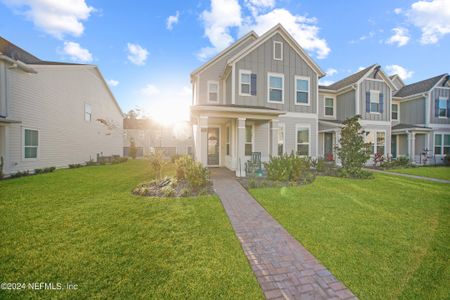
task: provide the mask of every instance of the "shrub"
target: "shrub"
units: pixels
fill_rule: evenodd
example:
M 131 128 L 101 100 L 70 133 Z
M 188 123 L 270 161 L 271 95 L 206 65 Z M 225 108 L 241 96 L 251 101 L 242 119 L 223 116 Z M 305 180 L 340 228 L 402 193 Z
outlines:
M 337 147 L 337 154 L 342 164 L 342 168 L 340 171 L 341 177 L 362 178 L 366 176 L 362 169 L 367 161 L 370 157 L 370 150 L 371 144 L 364 141 L 364 135 L 366 134 L 359 123 L 360 116 L 356 114 L 356 116 L 349 118 L 344 121 L 344 126 L 341 131 L 340 147 Z
M 10 175 L 11 178 L 15 178 L 22 177 L 30 175 L 30 174 L 28 170 L 26 171 L 22 171 L 22 172 L 20 171 Z
M 403 157 L 398 157 L 398 158 L 394 160 L 392 159 L 387 160 L 380 164 L 380 167 L 384 169 L 401 168 L 408 168 L 413 167 L 413 165 L 410 161 L 408 157 L 405 157 L 401 156 Z
M 450 154 L 446 154 L 444 158 L 443 157 L 443 161 L 444 165 L 449 166 L 450 166 Z
M 179 180 L 186 180 L 191 189 L 192 188 L 195 192 L 207 186 L 209 182 L 209 170 L 202 165 L 201 163 L 194 161 L 191 157 L 186 155 L 181 157 L 175 162 L 176 166 L 176 178 Z
M 153 170 L 154 170 L 157 177 L 157 178 L 161 178 L 162 176 L 162 172 L 164 168 L 164 167 L 170 162 L 164 159 L 164 153 L 161 151 L 158 150 L 151 154 L 150 154 L 148 158 Z
M 116 164 L 123 163 L 128 161 L 128 158 L 126 157 L 113 157 L 113 159 L 111 161 L 112 164 Z
M 70 169 L 77 168 L 78 168 L 82 167 L 82 164 L 70 164 L 68 165 Z
M 48 168 L 44 168 L 36 169 L 34 170 L 34 174 L 40 174 L 53 172 L 56 168 L 54 167 L 46 167 Z
M 129 156 L 133 158 L 131 159 L 136 159 L 137 151 L 137 147 L 136 147 L 134 139 L 131 139 L 130 143 L 129 152 Z
M 285 154 L 278 156 L 270 157 L 269 162 L 263 164 L 267 171 L 267 175 L 270 180 L 279 181 L 299 182 L 303 181 L 307 178 L 311 178 L 310 174 L 312 174 L 311 167 L 311 159 L 297 156 L 293 152 L 289 155 Z
M 376 166 L 383 164 L 385 160 L 384 161 L 384 157 L 383 154 L 379 153 L 375 153 L 373 160 L 374 167 L 378 167 Z
M 92 159 L 90 159 L 90 160 L 86 162 L 86 166 L 95 166 L 98 164 Z
M 171 185 L 167 185 L 161 188 L 161 192 L 162 192 L 164 197 L 171 197 L 175 195 L 175 190 Z

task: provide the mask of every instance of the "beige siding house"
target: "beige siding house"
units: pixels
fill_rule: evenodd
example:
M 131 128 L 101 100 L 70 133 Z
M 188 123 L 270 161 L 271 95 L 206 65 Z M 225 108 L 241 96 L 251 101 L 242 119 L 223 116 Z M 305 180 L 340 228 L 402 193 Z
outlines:
M 281 25 L 277 25 L 260 37 L 252 31 L 190 74 L 193 87 L 193 99 L 191 111 L 191 120 L 193 127 L 196 159 L 208 166 L 223 166 L 235 171 L 237 176 L 245 176 L 245 162 L 249 160 L 252 152 L 259 152 L 263 161 L 267 161 L 270 156 L 293 152 L 299 155 L 336 160 L 335 148 L 338 144 L 344 120 L 357 114 L 361 116 L 361 124 L 367 133 L 366 141 L 372 143 L 371 165 L 376 154 L 394 158 L 406 156 L 416 163 L 441 163 L 445 154 L 450 153 L 450 88 L 449 75 L 445 74 L 406 86 L 398 75 L 387 76 L 378 64 L 372 65 L 328 86 L 320 86 L 317 81 L 325 75 L 320 68 L 303 50 Z
M 122 112 L 113 95 L 109 89 L 97 66 L 51 62 L 43 61 L 0 37 L 0 155 L 4 160 L 3 172 L 7 174 L 51 166 L 64 167 L 74 163 L 83 163 L 100 155 L 108 156 L 121 154 L 123 145 Z

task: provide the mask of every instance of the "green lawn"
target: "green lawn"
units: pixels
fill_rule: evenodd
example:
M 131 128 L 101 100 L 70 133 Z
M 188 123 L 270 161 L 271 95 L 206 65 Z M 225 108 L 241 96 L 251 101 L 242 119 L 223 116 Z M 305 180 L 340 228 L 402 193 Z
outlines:
M 318 177 L 313 184 L 298 188 L 256 189 L 250 191 L 266 209 L 300 242 L 354 292 L 362 299 L 450 299 L 450 185 L 381 174 L 375 174 L 375 180 L 353 180 L 330 177 Z
M 211 298 L 262 298 L 262 293 L 236 238 L 218 198 L 210 196 L 187 199 L 166 199 L 144 198 L 131 195 L 130 191 L 135 185 L 152 177 L 152 173 L 144 161 L 132 161 L 124 164 L 65 170 L 59 170 L 54 173 L 0 181 L 0 229 L 0 282 L 34 282 L 73 283 L 78 285 L 78 291 L 29 290 L 21 291 L 0 290 L 0 298 L 70 298 L 74 299 L 97 298 L 107 299 L 170 298 L 190 299 Z
M 414 175 L 447 180 L 450 180 L 450 167 L 418 167 L 416 168 L 392 169 L 387 171 Z

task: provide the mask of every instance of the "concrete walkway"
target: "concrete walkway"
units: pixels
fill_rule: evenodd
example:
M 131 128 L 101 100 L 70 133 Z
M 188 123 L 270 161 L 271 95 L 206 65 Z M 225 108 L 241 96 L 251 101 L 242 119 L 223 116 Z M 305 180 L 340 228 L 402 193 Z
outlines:
M 367 170 L 372 172 L 399 176 L 411 178 L 418 179 L 435 182 L 444 183 L 450 184 L 450 181 L 448 180 L 441 179 L 435 178 L 426 177 L 415 175 L 401 173 L 385 171 L 381 170 L 369 169 L 369 168 L 365 170 Z
M 214 188 L 221 200 L 243 249 L 246 255 L 267 299 L 357 299 L 350 290 L 341 283 L 275 220 L 267 212 L 263 207 L 259 205 L 237 181 L 232 173 L 228 170 L 215 168 L 211 170 Z

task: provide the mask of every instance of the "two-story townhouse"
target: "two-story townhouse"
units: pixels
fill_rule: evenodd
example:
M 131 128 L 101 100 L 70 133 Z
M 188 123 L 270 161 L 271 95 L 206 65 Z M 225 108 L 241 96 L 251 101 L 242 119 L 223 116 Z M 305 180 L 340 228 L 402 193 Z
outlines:
M 41 60 L 10 42 L 0 37 L 0 156 L 4 160 L 3 172 L 7 174 L 51 166 L 64 167 L 74 163 L 83 163 L 91 159 L 95 159 L 98 154 L 106 156 L 121 154 L 123 145 L 122 112 L 99 70 L 97 66 L 45 61 Z
M 193 87 L 193 101 L 191 111 L 191 121 L 193 125 L 196 159 L 207 166 L 224 166 L 236 172 L 237 176 L 245 176 L 245 163 L 253 152 L 260 152 L 263 161 L 267 161 L 270 155 L 294 152 L 300 155 L 315 157 L 319 155 L 318 124 L 318 80 L 325 75 L 319 67 L 306 53 L 289 33 L 280 24 L 259 37 L 252 31 L 223 51 L 191 74 L 191 80 Z
M 428 163 L 442 163 L 442 159 L 445 155 L 450 153 L 450 83 L 448 74 L 444 74 L 407 85 L 400 82 L 394 83 L 398 87 L 393 96 L 392 119 L 392 157 L 407 156 L 413 161 L 419 164 Z
M 319 86 L 319 156 L 329 159 L 336 159 L 334 150 L 340 138 L 340 133 L 343 123 L 346 119 L 355 115 L 361 115 L 360 125 L 361 123 L 363 130 L 367 132 L 366 140 L 372 144 L 372 158 L 375 153 L 379 153 L 385 155 L 390 153 L 391 121 L 391 109 L 392 93 L 395 87 L 388 76 L 387 77 L 379 65 L 374 64 L 347 77 L 329 86 Z

